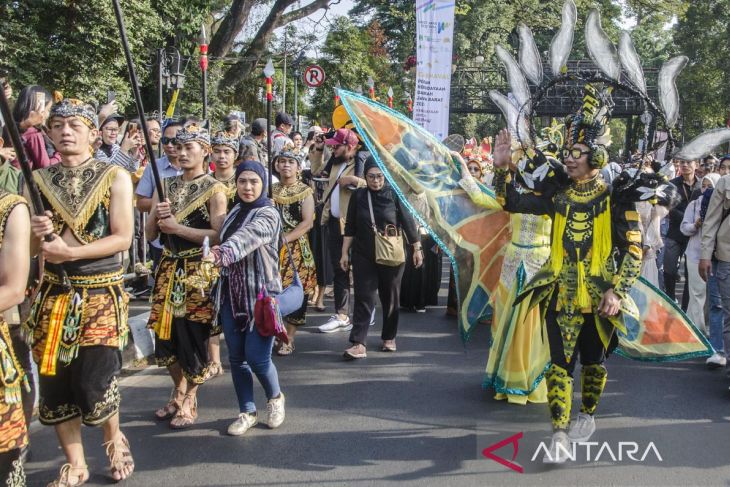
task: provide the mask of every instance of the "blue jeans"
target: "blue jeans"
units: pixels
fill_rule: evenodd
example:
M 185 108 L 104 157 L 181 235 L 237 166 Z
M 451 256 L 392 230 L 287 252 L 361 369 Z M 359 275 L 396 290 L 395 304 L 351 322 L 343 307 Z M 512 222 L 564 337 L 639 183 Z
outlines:
M 723 337 L 724 349 L 726 356 L 730 351 L 730 262 L 718 261 L 715 267 L 715 276 L 722 303 L 723 313 Z
M 262 337 L 254 326 L 241 329 L 241 325 L 234 320 L 232 310 L 228 299 L 224 299 L 220 311 L 220 317 L 229 354 L 231 374 L 241 413 L 252 413 L 256 411 L 253 389 L 253 374 L 256 375 L 269 400 L 280 395 L 280 390 L 277 371 L 271 359 L 274 337 Z
M 710 343 L 715 351 L 720 353 L 724 353 L 723 335 L 723 310 L 722 301 L 716 275 L 717 269 L 717 262 L 713 261 L 712 275 L 708 279 L 707 284 L 708 288 L 709 308 L 709 327 Z

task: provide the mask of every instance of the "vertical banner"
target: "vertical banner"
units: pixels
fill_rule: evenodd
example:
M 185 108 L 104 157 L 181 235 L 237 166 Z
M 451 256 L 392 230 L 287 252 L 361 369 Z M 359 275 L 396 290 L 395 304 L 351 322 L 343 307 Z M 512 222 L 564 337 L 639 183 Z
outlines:
M 417 58 L 414 112 L 414 121 L 440 140 L 444 139 L 448 134 L 452 56 L 455 0 L 416 0 L 417 36 Z

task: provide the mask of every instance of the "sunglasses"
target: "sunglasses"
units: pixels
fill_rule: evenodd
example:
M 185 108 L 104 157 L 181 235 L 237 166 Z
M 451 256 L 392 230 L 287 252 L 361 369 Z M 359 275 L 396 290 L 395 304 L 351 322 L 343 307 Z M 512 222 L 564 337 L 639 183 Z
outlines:
M 562 152 L 563 158 L 566 159 L 570 156 L 575 160 L 579 159 L 581 156 L 590 154 L 591 152 L 590 150 L 586 151 L 582 151 L 577 148 L 568 149 L 563 147 Z
M 164 145 L 171 144 L 175 145 L 177 144 L 177 140 L 176 137 L 169 137 L 163 136 L 162 138 L 161 136 L 160 142 Z

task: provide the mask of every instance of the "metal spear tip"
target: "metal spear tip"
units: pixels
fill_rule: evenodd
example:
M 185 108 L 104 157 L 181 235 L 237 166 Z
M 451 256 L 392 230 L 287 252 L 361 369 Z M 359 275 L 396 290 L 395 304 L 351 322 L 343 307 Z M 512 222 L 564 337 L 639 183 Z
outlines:
M 367 83 L 369 88 L 373 88 L 374 86 L 374 78 L 373 80 L 372 76 L 369 76 L 367 80 Z
M 389 87 L 387 92 L 388 96 L 388 97 L 392 98 L 394 95 L 394 93 L 392 87 Z
M 265 67 L 264 68 L 263 72 L 265 76 L 269 78 L 274 76 L 275 71 L 271 58 L 269 58 Z
M 201 27 L 198 40 L 200 45 L 206 45 L 208 44 L 208 40 L 206 31 L 205 24 L 202 24 Z

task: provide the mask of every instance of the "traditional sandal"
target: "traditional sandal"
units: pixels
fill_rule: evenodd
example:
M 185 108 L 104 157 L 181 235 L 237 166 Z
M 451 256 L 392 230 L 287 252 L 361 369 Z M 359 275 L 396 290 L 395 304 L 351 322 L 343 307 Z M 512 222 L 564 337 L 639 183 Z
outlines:
M 168 403 L 164 407 L 157 410 L 154 414 L 157 420 L 166 420 L 172 418 L 177 413 L 181 406 L 181 403 L 178 398 L 181 396 L 185 396 L 183 392 L 176 388 L 173 388 Z
M 224 375 L 224 370 L 220 362 L 209 362 L 206 368 L 206 371 L 203 380 L 207 381 L 215 378 Z
M 117 482 L 127 479 L 132 475 L 135 466 L 128 440 L 123 434 L 119 433 L 116 439 L 105 442 L 103 445 L 106 449 L 106 454 L 110 462 L 110 471 L 112 475 L 112 479 Z M 124 477 L 122 472 L 128 468 L 132 470 Z M 121 477 L 117 479 L 115 476 L 117 474 Z
M 47 485 L 47 487 L 74 487 L 83 485 L 88 481 L 90 476 L 88 468 L 86 465 L 80 466 L 73 466 L 67 463 L 61 467 L 59 477 Z
M 192 426 L 195 422 L 197 418 L 197 399 L 195 395 L 189 394 L 185 394 L 182 405 L 170 422 L 170 427 L 173 429 L 186 429 Z M 185 402 L 191 402 L 189 412 L 185 412 Z
M 276 354 L 279 356 L 287 356 L 291 355 L 294 351 L 295 349 L 292 343 L 288 344 L 282 342 L 278 349 L 276 350 Z

